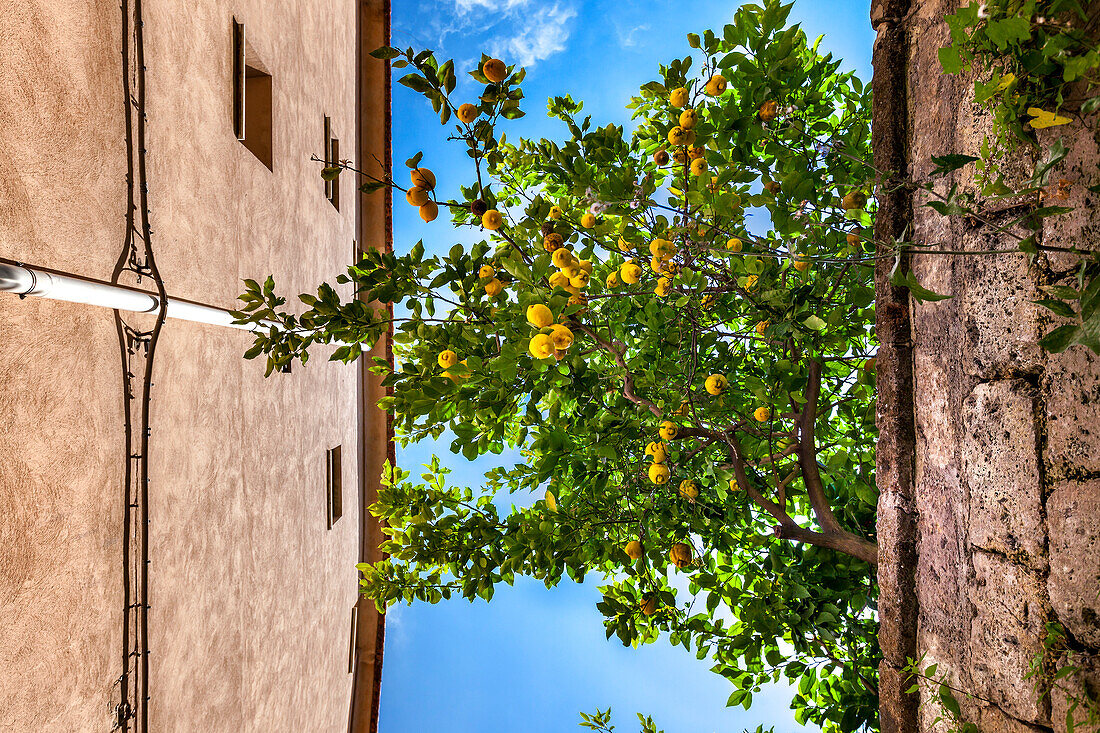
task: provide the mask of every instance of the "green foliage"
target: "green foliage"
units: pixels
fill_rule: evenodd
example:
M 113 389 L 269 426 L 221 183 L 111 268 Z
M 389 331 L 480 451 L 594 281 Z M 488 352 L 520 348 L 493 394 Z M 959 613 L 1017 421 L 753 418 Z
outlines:
M 469 154 L 474 171 L 452 200 L 430 190 L 430 202 L 449 211 L 455 227 L 479 227 L 497 210 L 504 222 L 478 243 L 432 254 L 419 242 L 403 255 L 370 251 L 333 285 L 299 297 L 305 312 L 292 314 L 271 286 L 248 285 L 239 319 L 263 327 L 247 357 L 267 356 L 269 371 L 326 344 L 332 359 L 353 361 L 393 330 L 394 367 L 375 361 L 393 395 L 384 399 L 402 444 L 448 435 L 451 450 L 471 459 L 517 447 L 524 461 L 492 469 L 478 489 L 450 485 L 437 459 L 418 474 L 393 467 L 371 509 L 386 525 L 385 561 L 361 566 L 363 589 L 382 608 L 397 602 L 435 602 L 456 596 L 490 600 L 498 586 L 525 575 L 553 585 L 595 574 L 600 580 L 606 635 L 632 646 L 664 638 L 693 652 L 733 685 L 727 704 L 749 706 L 763 684 L 784 678 L 796 684 L 795 716 L 833 733 L 877 726 L 874 428 L 872 245 L 863 233 L 872 223 L 875 202 L 868 200 L 869 90 L 786 21 L 790 5 L 742 6 L 729 26 L 690 39 L 698 54 L 664 64 L 629 104 L 637 129 L 595 124 L 570 96 L 549 99 L 547 111 L 565 126 L 562 139 L 507 140 L 500 127 L 522 115 L 521 69 L 494 83 L 484 73 L 485 56 L 470 74 L 482 86 L 472 122 L 461 122 L 453 65 L 426 51 L 380 49 L 375 55 L 408 70 L 399 82 L 424 95 Z M 669 98 L 680 88 L 697 116 L 692 139 L 673 144 L 682 111 Z M 364 187 L 406 189 L 399 180 L 365 176 Z M 530 306 L 546 306 L 555 326 L 528 321 Z M 557 236 L 570 255 L 570 264 L 552 265 Z M 767 216 L 771 228 L 746 226 L 749 209 Z M 416 176 L 429 161 L 418 154 L 406 162 Z M 679 431 L 656 447 L 664 422 Z M 627 556 L 631 541 L 641 542 L 640 558 Z M 704 86 L 720 73 L 730 85 Z
M 1100 107 L 1100 52 L 1091 18 L 1080 0 L 998 0 L 986 3 L 972 2 L 946 18 L 953 43 L 938 52 L 946 73 L 974 73 L 975 100 L 991 113 L 993 125 L 977 157 L 955 153 L 937 159 L 933 177 L 941 176 L 975 161 L 983 195 L 999 198 L 1017 197 L 1051 201 L 1066 197 L 1066 191 L 1082 182 L 1062 179 L 1052 183 L 1050 174 L 1068 154 L 1061 137 L 1043 150 L 1041 130 L 1070 124 L 1075 131 L 1095 132 L 1095 113 Z M 954 188 L 948 196 L 926 204 L 945 215 L 966 216 L 1019 239 L 1019 249 L 1033 258 L 1040 252 L 1062 252 L 1076 257 L 1077 265 L 1056 275 L 1062 280 L 1054 285 L 1061 294 L 1036 302 L 1071 322 L 1056 327 L 1041 340 L 1043 348 L 1057 353 L 1078 344 L 1100 354 L 1100 320 L 1096 296 L 1100 286 L 1100 254 L 1084 242 L 1064 248 L 1041 245 L 1037 236 L 1043 219 L 1071 213 L 1071 207 L 1041 205 L 1008 224 L 985 222 L 974 199 L 956 195 Z M 1032 177 L 1025 180 L 1010 180 L 1003 170 L 1005 161 L 1016 158 L 1023 149 L 1037 160 Z

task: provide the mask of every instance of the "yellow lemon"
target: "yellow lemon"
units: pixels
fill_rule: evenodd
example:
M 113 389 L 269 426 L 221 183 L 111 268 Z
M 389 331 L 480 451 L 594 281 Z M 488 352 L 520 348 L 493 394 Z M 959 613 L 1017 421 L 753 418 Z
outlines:
M 529 306 L 526 311 L 526 317 L 529 323 L 537 328 L 544 328 L 550 326 L 553 322 L 553 314 L 547 306 L 542 304 L 534 304 Z
M 641 267 L 634 263 L 625 263 L 619 270 L 621 280 L 625 283 L 630 284 L 634 284 L 638 282 L 642 273 Z
M 669 554 L 671 562 L 678 568 L 684 568 L 692 563 L 692 551 L 690 547 L 683 543 L 677 543 L 672 546 Z
M 429 194 L 427 190 L 417 186 L 413 186 L 406 192 L 406 200 L 410 205 L 418 207 L 423 205 L 429 201 Z
M 668 139 L 669 143 L 675 146 L 680 146 L 690 144 L 693 140 L 694 135 L 691 131 L 683 129 L 682 127 L 677 125 L 670 130 L 668 134 Z
M 649 466 L 648 475 L 652 483 L 659 485 L 666 483 L 669 479 L 670 473 L 669 469 L 665 465 L 658 463 L 654 463 Z
M 419 216 L 426 222 L 432 222 L 438 215 L 438 206 L 435 202 L 430 201 L 419 207 Z
M 548 281 L 551 288 L 557 288 L 559 287 L 564 289 L 570 285 L 568 276 L 564 273 L 559 271 L 559 272 L 554 273 L 550 276 Z
M 568 248 L 560 248 L 553 252 L 551 261 L 555 267 L 562 268 L 570 266 L 573 261 L 573 254 Z
M 451 350 L 444 350 L 438 354 L 437 359 L 439 366 L 445 369 L 449 368 L 455 365 L 458 361 L 456 353 Z
M 549 334 L 538 334 L 531 338 L 529 346 L 529 351 L 532 356 L 538 359 L 544 359 L 550 357 L 554 351 L 554 343 Z
M 500 229 L 503 223 L 503 218 L 499 211 L 491 209 L 486 211 L 482 218 L 482 225 L 487 229 L 494 231 Z
M 493 58 L 485 61 L 482 67 L 482 73 L 490 82 L 497 83 L 504 81 L 507 75 L 507 68 L 503 61 L 499 59 Z
M 572 344 L 574 340 L 574 336 L 572 332 L 568 327 L 556 323 L 551 330 L 550 337 L 553 343 L 554 348 L 562 350 L 568 349 Z
M 670 421 L 663 421 L 659 428 L 659 434 L 663 440 L 671 440 L 675 439 L 678 433 L 678 426 Z
M 459 106 L 456 113 L 458 118 L 464 123 L 469 124 L 473 122 L 478 115 L 478 110 L 476 106 L 470 103 L 464 103 Z
M 705 381 L 705 388 L 708 393 L 715 396 L 720 395 L 727 389 L 728 382 L 725 376 L 720 374 L 711 374 Z
M 433 190 L 436 184 L 436 178 L 434 174 L 430 169 L 424 168 L 415 168 L 410 171 L 410 175 L 413 186 L 422 188 L 428 191 Z

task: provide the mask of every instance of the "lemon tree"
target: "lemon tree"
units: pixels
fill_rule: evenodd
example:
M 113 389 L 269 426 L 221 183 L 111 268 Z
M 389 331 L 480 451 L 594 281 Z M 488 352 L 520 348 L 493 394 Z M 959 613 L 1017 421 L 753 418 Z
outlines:
M 868 172 L 869 96 L 863 84 L 786 20 L 790 6 L 769 2 L 742 8 L 722 31 L 688 36 L 691 55 L 664 64 L 631 102 L 631 125 L 594 124 L 569 95 L 548 100 L 548 113 L 563 123 L 559 140 L 506 139 L 508 122 L 522 116 L 524 72 L 485 56 L 470 73 L 482 90 L 474 99 L 458 95 L 455 65 L 424 51 L 383 48 L 374 53 L 404 71 L 400 82 L 424 95 L 471 158 L 467 181 L 438 181 L 421 153 L 406 161 L 410 172 L 372 179 L 344 160 L 322 175 L 358 175 L 364 191 L 395 187 L 429 221 L 448 211 L 452 226 L 484 234 L 473 247 L 413 245 L 405 255 L 370 251 L 338 280 L 354 287 L 354 299 L 325 283 L 292 314 L 272 282 L 249 282 L 239 319 L 265 325 L 247 357 L 267 356 L 268 372 L 332 343 L 331 359 L 352 361 L 393 329 L 394 365 L 375 363 L 393 394 L 384 400 L 402 444 L 447 436 L 452 450 L 470 459 L 516 447 L 523 462 L 492 469 L 478 488 L 452 486 L 437 461 L 417 474 L 393 468 L 372 511 L 386 523 L 385 561 L 361 567 L 364 591 L 382 607 L 395 602 L 491 597 L 499 585 L 527 575 L 552 586 L 566 578 L 601 577 L 606 633 L 630 645 L 666 639 L 696 652 L 733 684 L 728 704 L 750 705 L 761 685 L 782 676 L 797 684 L 797 719 L 844 732 L 877 725 L 876 679 L 873 313 Z M 439 239 L 453 231 L 440 221 Z

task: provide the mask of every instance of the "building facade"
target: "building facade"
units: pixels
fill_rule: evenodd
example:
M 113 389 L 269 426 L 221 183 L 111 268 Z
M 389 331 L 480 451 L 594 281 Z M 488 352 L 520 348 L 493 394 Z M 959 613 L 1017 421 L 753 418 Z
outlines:
M 0 293 L 0 643 L 0 729 L 7 731 L 371 731 L 376 726 L 383 620 L 358 598 L 356 562 L 377 559 L 378 531 L 366 511 L 391 448 L 386 416 L 373 407 L 381 388 L 361 366 L 326 362 L 322 352 L 308 367 L 264 377 L 263 362 L 241 359 L 253 340 L 246 331 L 169 318 L 152 337 L 126 339 L 110 308 Z M 389 247 L 388 198 L 361 196 L 350 180 L 326 185 L 318 161 L 336 157 L 386 166 L 389 154 L 389 68 L 367 54 L 388 40 L 389 8 L 385 0 L 124 0 L 122 5 L 84 0 L 33 0 L 5 5 L 0 46 L 0 261 L 153 292 L 150 251 L 168 296 L 217 308 L 235 308 L 243 279 L 273 276 L 282 291 L 298 293 L 335 278 L 363 247 Z M 130 315 L 123 320 L 141 333 L 154 333 L 155 317 Z

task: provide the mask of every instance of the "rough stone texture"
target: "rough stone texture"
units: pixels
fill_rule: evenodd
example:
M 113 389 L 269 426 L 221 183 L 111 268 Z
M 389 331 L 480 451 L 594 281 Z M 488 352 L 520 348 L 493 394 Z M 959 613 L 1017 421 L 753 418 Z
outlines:
M 244 332 L 169 319 L 162 332 L 155 361 L 150 422 L 150 731 L 331 731 L 347 729 L 351 687 L 348 663 L 350 612 L 358 600 L 355 564 L 360 555 L 357 395 L 359 370 L 318 357 L 305 368 L 263 379 L 263 364 L 240 358 L 252 339 Z M 359 211 L 348 181 L 339 212 L 328 202 L 311 153 L 322 153 L 322 117 L 331 116 L 345 156 L 354 157 L 358 113 L 356 25 L 360 1 L 254 0 L 145 3 L 149 185 L 154 248 L 169 294 L 232 308 L 244 277 L 273 276 L 290 295 L 337 275 L 352 257 Z M 109 731 L 108 710 L 121 671 L 123 406 L 121 364 L 112 313 L 107 309 L 0 294 L 0 567 L 0 731 Z M 120 45 L 122 19 L 118 4 L 87 0 L 35 0 L 5 4 L 0 46 L 0 257 L 107 281 L 124 240 L 127 197 Z M 231 20 L 245 21 L 249 41 L 274 78 L 274 168 L 269 170 L 235 139 L 231 121 Z M 323 450 L 343 444 L 343 518 L 327 530 Z M 363 605 L 359 623 L 378 622 L 372 606 Z
M 1050 538 L 1050 574 L 1048 580 L 1050 602 L 1059 620 L 1079 642 L 1100 649 L 1100 595 L 1097 591 L 1100 586 L 1100 480 L 1094 479 L 1086 482 L 1066 482 L 1057 484 L 1047 501 L 1046 507 Z
M 1032 661 L 1043 649 L 1044 623 L 1048 617 L 1048 610 L 1042 603 L 1042 584 L 1039 576 L 1013 562 L 985 552 L 975 552 L 971 558 L 975 574 L 968 588 L 973 615 L 970 643 L 970 672 L 976 693 L 994 702 L 999 708 L 1013 717 L 1033 723 L 1047 723 L 1050 715 L 1033 692 L 1033 682 L 1028 678 Z
M 952 684 L 976 695 L 963 703 L 963 715 L 983 732 L 1065 731 L 1064 702 L 1026 678 L 1037 654 L 1046 672 L 1056 667 L 1055 650 L 1045 651 L 1046 623 L 1059 621 L 1066 626 L 1076 655 L 1100 654 L 1100 396 L 1100 359 L 1078 346 L 1060 355 L 1043 352 L 1038 341 L 1058 320 L 1031 302 L 1075 262 L 1064 256 L 1041 256 L 1031 263 L 1024 254 L 912 255 L 909 264 L 919 283 L 953 298 L 936 303 L 909 303 L 912 345 L 912 394 L 880 393 L 880 417 L 912 406 L 915 431 L 912 486 L 898 486 L 898 472 L 891 473 L 881 495 L 892 493 L 880 533 L 880 558 L 898 568 L 879 568 L 883 592 L 909 596 L 884 600 L 883 608 L 912 609 L 916 625 L 915 656 L 935 663 Z M 989 115 L 972 101 L 972 78 L 942 75 L 936 52 L 950 40 L 943 16 L 957 9 L 954 0 L 915 0 L 904 18 L 907 117 L 903 142 L 886 133 L 874 137 L 876 157 L 903 154 L 902 168 L 919 181 L 932 171 L 932 157 L 950 152 L 976 154 L 989 126 Z M 1045 219 L 1042 242 L 1058 246 L 1095 246 L 1100 239 L 1099 196 L 1084 190 L 1100 181 L 1096 167 L 1100 144 L 1086 133 L 1070 133 L 1068 127 L 1057 130 L 1072 152 L 1051 178 L 1070 182 L 1065 198 L 1044 203 L 1079 207 L 1071 216 Z M 976 220 L 943 217 L 925 206 L 927 195 L 914 195 L 911 234 L 917 242 L 948 250 L 972 252 L 1013 249 L 1017 241 Z M 922 687 L 920 711 L 903 720 L 904 698 L 894 685 L 883 688 L 883 717 L 895 732 L 946 730 L 930 686 Z M 979 201 L 983 219 L 994 225 L 1006 223 L 1040 203 L 1036 196 L 1004 201 Z M 891 644 L 906 638 L 914 618 L 883 613 L 881 638 Z M 965 168 L 935 182 L 937 192 L 946 193 L 952 185 L 975 193 L 972 169 Z M 880 442 L 879 466 L 893 466 L 907 460 L 895 439 Z M 1029 174 L 1033 161 L 1024 153 L 1008 165 L 1009 177 Z M 910 547 L 915 545 L 915 575 L 906 574 Z M 877 281 L 880 296 L 893 303 L 897 295 Z M 910 509 L 915 512 L 915 536 L 906 527 Z M 875 125 L 897 126 L 896 119 L 875 120 Z
M 965 479 L 969 487 L 970 542 L 973 547 L 999 552 L 1037 569 L 1044 569 L 1047 565 L 1045 548 L 1046 534 L 1042 516 L 1042 503 L 1035 417 L 1035 394 L 1029 383 L 1015 379 L 1006 379 L 978 385 L 964 403 L 964 421 L 966 428 L 962 444 Z
M 1080 347 L 1075 347 L 1060 354 L 1050 354 L 1042 381 L 1044 395 L 1047 438 L 1047 450 L 1044 456 L 1050 478 L 1080 478 L 1100 476 L 1100 358 Z
M 1052 716 L 1058 730 L 1068 730 L 1067 718 L 1074 720 L 1074 733 L 1100 733 L 1100 723 L 1086 724 L 1089 717 L 1088 709 L 1091 703 L 1094 709 L 1093 722 L 1100 716 L 1100 677 L 1100 658 L 1093 654 L 1083 653 L 1064 653 L 1056 660 L 1055 669 L 1061 670 L 1072 666 L 1076 671 L 1056 682 L 1051 694 Z

